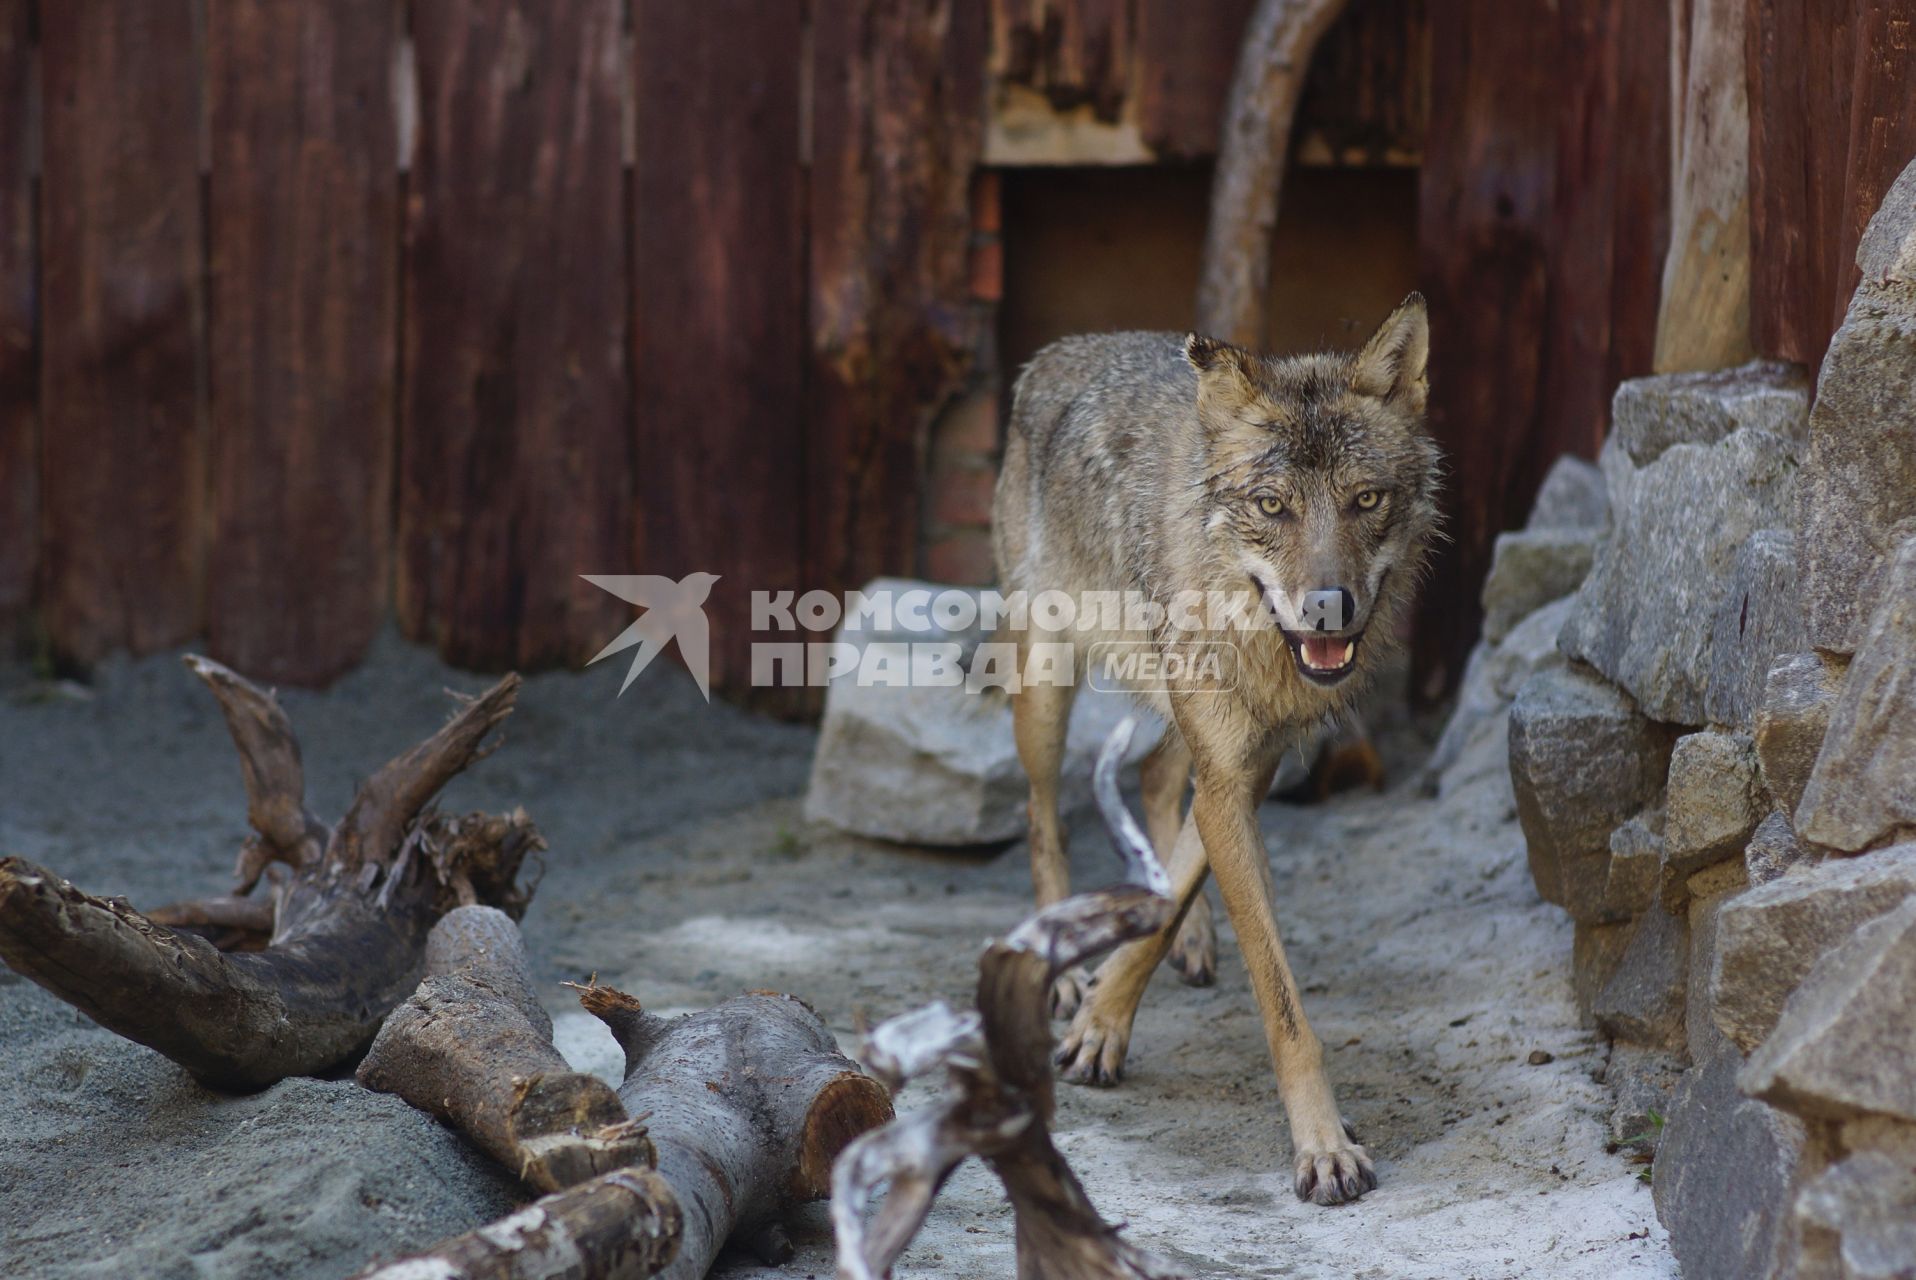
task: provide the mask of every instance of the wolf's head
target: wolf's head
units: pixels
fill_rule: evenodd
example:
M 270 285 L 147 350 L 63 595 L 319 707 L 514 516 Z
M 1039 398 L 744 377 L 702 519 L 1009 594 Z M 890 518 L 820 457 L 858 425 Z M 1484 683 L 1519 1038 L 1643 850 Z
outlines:
M 1249 576 L 1284 633 L 1300 672 L 1319 685 L 1336 685 L 1355 670 L 1368 631 L 1388 639 L 1420 566 L 1437 518 L 1438 451 L 1421 427 L 1427 396 L 1428 323 L 1423 298 L 1412 293 L 1356 354 L 1269 358 L 1201 335 L 1188 337 L 1185 354 L 1198 373 L 1198 414 L 1209 453 L 1206 528 L 1224 571 Z

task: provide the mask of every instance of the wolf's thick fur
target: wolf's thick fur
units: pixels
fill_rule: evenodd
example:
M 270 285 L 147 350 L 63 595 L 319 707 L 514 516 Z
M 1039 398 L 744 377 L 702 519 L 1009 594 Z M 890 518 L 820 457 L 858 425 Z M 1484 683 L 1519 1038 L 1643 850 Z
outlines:
M 1370 1159 L 1342 1122 L 1273 920 L 1268 864 L 1255 813 L 1283 751 L 1303 729 L 1346 708 L 1394 640 L 1436 523 L 1437 449 L 1422 430 L 1428 333 L 1423 299 L 1412 294 L 1357 354 L 1267 358 L 1202 337 L 1131 332 L 1064 339 L 1040 351 L 1018 379 L 1007 450 L 995 497 L 994 540 L 1002 586 L 1013 591 L 1130 592 L 1166 604 L 1185 591 L 1235 593 L 1245 598 L 1251 627 L 1209 632 L 1161 626 L 1147 633 L 1073 632 L 1078 677 L 1098 641 L 1148 645 L 1163 653 L 1226 641 L 1236 654 L 1229 674 L 1138 694 L 1172 725 L 1141 770 L 1147 826 L 1185 907 L 1176 960 L 1187 981 L 1208 981 L 1216 962 L 1203 878 L 1214 871 L 1252 980 L 1294 1141 L 1296 1192 L 1325 1205 L 1357 1197 L 1376 1183 Z M 1067 1080 L 1112 1084 L 1120 1073 L 1137 1005 L 1154 967 L 1174 948 L 1172 928 L 1113 953 L 1093 978 L 1060 983 L 1059 1013 L 1077 1008 L 1058 1055 Z M 1068 892 L 1057 783 L 1073 688 L 1029 683 L 1013 696 L 1016 742 L 1029 778 L 1033 878 L 1041 906 Z M 1307 591 L 1345 592 L 1343 618 L 1310 617 L 1297 604 Z M 1196 785 L 1188 817 L 1180 811 L 1189 779 Z M 1018 634 L 1023 652 L 1046 635 Z

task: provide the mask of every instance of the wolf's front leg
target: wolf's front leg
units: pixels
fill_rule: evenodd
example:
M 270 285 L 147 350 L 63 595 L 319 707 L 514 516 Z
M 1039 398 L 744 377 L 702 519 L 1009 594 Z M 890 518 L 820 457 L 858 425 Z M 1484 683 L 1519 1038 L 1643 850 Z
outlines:
M 1266 858 L 1254 815 L 1258 794 L 1238 786 L 1208 786 L 1201 766 L 1193 811 L 1256 995 L 1294 1145 L 1294 1188 L 1298 1197 L 1326 1206 L 1356 1199 L 1377 1185 L 1373 1162 L 1342 1120 L 1324 1068 L 1322 1047 L 1305 1018 L 1296 984 L 1286 960 L 1273 915 Z
M 1061 1078 L 1074 1083 L 1109 1086 L 1119 1081 L 1137 1008 L 1153 973 L 1169 951 L 1181 924 L 1176 917 L 1159 933 L 1121 946 L 1099 966 L 1093 985 L 1061 1040 L 1056 1056 Z M 1206 874 L 1205 854 L 1194 820 L 1187 818 L 1177 837 L 1166 870 L 1182 912 L 1199 896 Z

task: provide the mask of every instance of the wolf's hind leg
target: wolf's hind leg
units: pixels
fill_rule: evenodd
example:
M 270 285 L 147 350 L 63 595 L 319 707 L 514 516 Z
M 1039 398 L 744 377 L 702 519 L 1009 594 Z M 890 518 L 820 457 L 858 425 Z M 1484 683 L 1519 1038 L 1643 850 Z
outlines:
M 1191 754 L 1174 724 L 1141 765 L 1141 789 L 1146 828 L 1161 862 L 1168 867 L 1172 862 L 1176 841 L 1183 822 L 1183 800 L 1190 779 Z M 1215 930 L 1209 901 L 1201 891 L 1194 896 L 1170 950 L 1169 963 L 1182 981 L 1191 986 L 1208 986 L 1215 980 L 1217 959 Z
M 1018 754 L 1029 781 L 1028 823 L 1031 866 L 1036 902 L 1039 910 L 1054 904 L 1070 893 L 1066 837 L 1059 810 L 1059 783 L 1075 686 L 1038 683 L 1023 686 L 1012 697 L 1014 737 Z M 1075 967 L 1058 977 L 1052 992 L 1053 1016 L 1068 1017 L 1078 1008 L 1091 979 L 1083 967 Z M 1021 645 L 1020 668 L 1025 666 Z

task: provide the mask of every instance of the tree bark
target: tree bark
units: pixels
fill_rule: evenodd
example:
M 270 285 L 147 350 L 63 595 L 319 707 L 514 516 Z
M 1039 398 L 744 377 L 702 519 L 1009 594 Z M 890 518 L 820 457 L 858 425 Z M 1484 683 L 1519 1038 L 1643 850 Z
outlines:
M 1100 1217 L 1048 1133 L 1054 1106 L 1049 991 L 1055 976 L 1088 957 L 1167 926 L 1177 912 L 1163 869 L 1118 794 L 1117 771 L 1135 724 L 1127 718 L 1107 742 L 1094 772 L 1094 791 L 1115 845 L 1140 882 L 1067 899 L 1031 917 L 1008 937 L 988 945 L 981 960 L 976 1013 L 956 1014 L 941 1003 L 891 1020 L 872 1031 L 861 1057 L 890 1086 L 944 1065 L 950 1084 L 945 1100 L 851 1143 L 835 1166 L 832 1209 L 842 1280 L 882 1280 L 921 1226 L 941 1186 L 962 1159 L 978 1154 L 999 1177 L 1014 1208 L 1018 1280 L 1174 1280 L 1183 1273 L 1125 1241 Z M 868 1222 L 867 1208 L 882 1185 L 891 1188 L 884 1204 Z
M 657 1274 L 676 1256 L 680 1214 L 671 1192 L 654 1171 L 626 1167 L 545 1198 L 494 1223 L 444 1242 L 424 1253 L 361 1272 L 361 1280 L 639 1280 Z
M 573 1070 L 551 1043 L 552 1025 L 533 992 L 529 966 L 517 927 L 504 913 L 487 906 L 459 907 L 437 923 L 427 938 L 424 981 L 386 1020 L 356 1075 L 366 1088 L 394 1094 L 454 1125 L 529 1185 L 552 1193 L 630 1164 L 654 1165 L 652 1146 L 608 1083 Z
M 241 854 L 238 879 L 249 890 L 270 863 L 293 868 L 274 875 L 271 934 L 264 951 L 225 954 L 203 938 L 166 927 L 123 903 L 89 896 L 50 872 L 17 858 L 0 859 L 0 959 L 121 1035 L 156 1048 L 212 1088 L 261 1089 L 286 1076 L 326 1071 L 365 1049 L 385 1016 L 418 982 L 428 931 L 445 912 L 464 903 L 486 903 L 521 913 L 531 894 L 515 884 L 521 861 L 544 844 L 526 814 L 449 816 L 422 810 L 446 781 L 487 752 L 485 738 L 511 711 L 520 681 L 512 675 L 464 705 L 441 731 L 379 770 L 361 788 L 344 818 L 330 832 L 305 813 L 300 755 L 290 725 L 272 696 L 214 662 L 188 659 L 218 698 L 242 761 L 255 835 Z M 243 920 L 230 898 L 170 907 L 169 918 Z
M 626 1053 L 626 1077 L 618 1093 L 630 1114 L 643 1119 L 657 1154 L 658 1173 L 677 1196 L 683 1216 L 680 1254 L 663 1275 L 670 1280 L 700 1280 L 728 1238 L 736 1238 L 772 1264 L 792 1253 L 779 1221 L 791 1207 L 829 1195 L 833 1162 L 854 1138 L 893 1116 L 889 1091 L 838 1052 L 830 1032 L 810 1007 L 791 996 L 760 991 L 731 999 L 707 1011 L 670 1020 L 645 1012 L 637 999 L 608 987 L 581 987 L 580 1002 L 607 1025 Z
M 1248 24 L 1226 106 L 1213 185 L 1196 305 L 1196 330 L 1255 350 L 1267 345 L 1271 246 L 1296 112 L 1316 45 L 1344 9 L 1344 0 L 1260 0 Z

